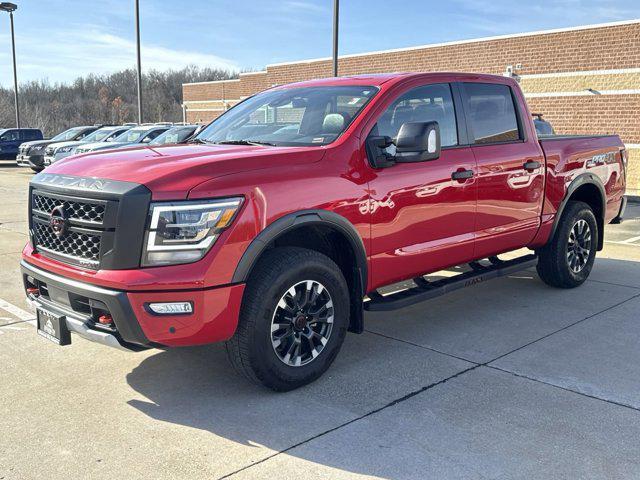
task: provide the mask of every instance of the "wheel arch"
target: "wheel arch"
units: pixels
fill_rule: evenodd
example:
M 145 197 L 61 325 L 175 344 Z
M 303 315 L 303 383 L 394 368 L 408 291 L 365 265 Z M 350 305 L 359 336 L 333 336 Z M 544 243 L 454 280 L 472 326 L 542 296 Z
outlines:
M 251 243 L 242 256 L 236 267 L 232 280 L 233 284 L 246 282 L 262 254 L 271 248 L 283 245 L 298 246 L 319 251 L 336 261 L 347 281 L 350 291 L 351 314 L 349 330 L 358 334 L 363 331 L 363 315 L 362 300 L 367 290 L 368 272 L 366 251 L 362 239 L 353 225 L 344 217 L 334 212 L 320 209 L 316 210 L 304 210 L 288 214 L 278 219 L 266 227 Z
M 606 193 L 603 185 L 599 177 L 590 173 L 584 173 L 576 177 L 569 185 L 566 193 L 557 211 L 550 237 L 550 239 L 554 238 L 561 218 L 568 203 L 572 201 L 581 201 L 588 204 L 592 209 L 596 218 L 598 229 L 598 242 L 597 251 L 602 250 L 604 245 L 604 229 L 606 209 Z

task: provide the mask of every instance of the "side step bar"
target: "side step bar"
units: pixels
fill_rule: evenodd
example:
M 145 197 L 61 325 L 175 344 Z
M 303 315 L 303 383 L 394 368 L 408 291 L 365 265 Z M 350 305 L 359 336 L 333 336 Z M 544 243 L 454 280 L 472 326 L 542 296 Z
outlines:
M 376 291 L 369 294 L 370 301 L 364 303 L 364 309 L 368 311 L 388 311 L 402 308 L 434 298 L 459 289 L 477 284 L 487 280 L 511 274 L 515 272 L 535 266 L 538 261 L 536 254 L 531 254 L 511 260 L 495 262 L 488 267 L 474 261 L 473 269 L 450 278 L 430 282 L 423 277 L 413 279 L 417 286 L 391 294 L 382 295 Z

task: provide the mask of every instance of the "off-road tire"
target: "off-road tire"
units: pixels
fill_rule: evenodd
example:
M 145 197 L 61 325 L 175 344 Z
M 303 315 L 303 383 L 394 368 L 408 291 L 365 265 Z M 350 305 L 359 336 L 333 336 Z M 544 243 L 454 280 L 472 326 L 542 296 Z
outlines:
M 251 274 L 244 291 L 238 326 L 234 336 L 225 343 L 228 358 L 236 371 L 251 381 L 263 385 L 276 391 L 288 391 L 312 382 L 321 376 L 329 367 L 339 352 L 348 328 L 350 310 L 348 286 L 340 269 L 330 258 L 316 251 L 295 247 L 280 247 L 266 252 L 258 262 Z M 327 291 L 333 304 L 333 320 L 331 333 L 319 354 L 302 366 L 289 366 L 278 354 L 272 342 L 272 321 L 283 295 L 293 286 L 309 280 L 320 283 Z
M 590 206 L 583 202 L 577 201 L 570 201 L 565 208 L 555 233 L 549 243 L 538 252 L 539 256 L 537 271 L 541 279 L 550 286 L 561 288 L 574 288 L 585 282 L 591 272 L 594 262 L 599 239 L 599 233 L 596 218 Z M 570 237 L 575 226 L 582 221 L 587 223 L 590 234 L 590 241 L 587 255 L 582 256 L 584 264 L 579 271 L 575 271 L 570 267 L 569 252 L 571 248 Z

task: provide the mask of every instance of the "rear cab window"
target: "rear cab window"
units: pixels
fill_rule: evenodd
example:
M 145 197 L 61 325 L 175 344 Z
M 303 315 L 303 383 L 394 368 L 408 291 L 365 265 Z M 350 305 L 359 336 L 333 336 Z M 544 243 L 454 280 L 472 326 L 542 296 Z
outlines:
M 524 140 L 514 98 L 510 87 L 502 84 L 476 83 L 463 83 L 463 99 L 468 122 L 475 145 L 516 142 Z

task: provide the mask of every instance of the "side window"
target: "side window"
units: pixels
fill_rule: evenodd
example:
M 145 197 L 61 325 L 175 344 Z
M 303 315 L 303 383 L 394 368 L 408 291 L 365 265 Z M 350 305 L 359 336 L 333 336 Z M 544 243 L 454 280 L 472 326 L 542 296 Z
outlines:
M 154 130 L 145 136 L 141 143 L 148 143 L 152 140 L 154 139 L 162 133 L 164 132 L 160 130 Z
M 420 122 L 437 121 L 440 128 L 442 147 L 458 145 L 457 129 L 455 113 L 450 86 L 446 84 L 432 84 L 413 89 L 403 95 L 390 105 L 380 118 L 374 128 L 374 134 L 395 138 L 402 124 L 409 122 Z
M 2 136 L 0 140 L 9 142 L 10 141 L 15 141 L 19 140 L 19 131 L 17 130 L 10 130 L 3 135 Z
M 522 138 L 518 125 L 516 111 L 510 87 L 499 84 L 464 83 L 465 98 L 465 109 L 470 120 L 472 132 L 475 139 L 475 144 L 482 144 L 517 141 Z

